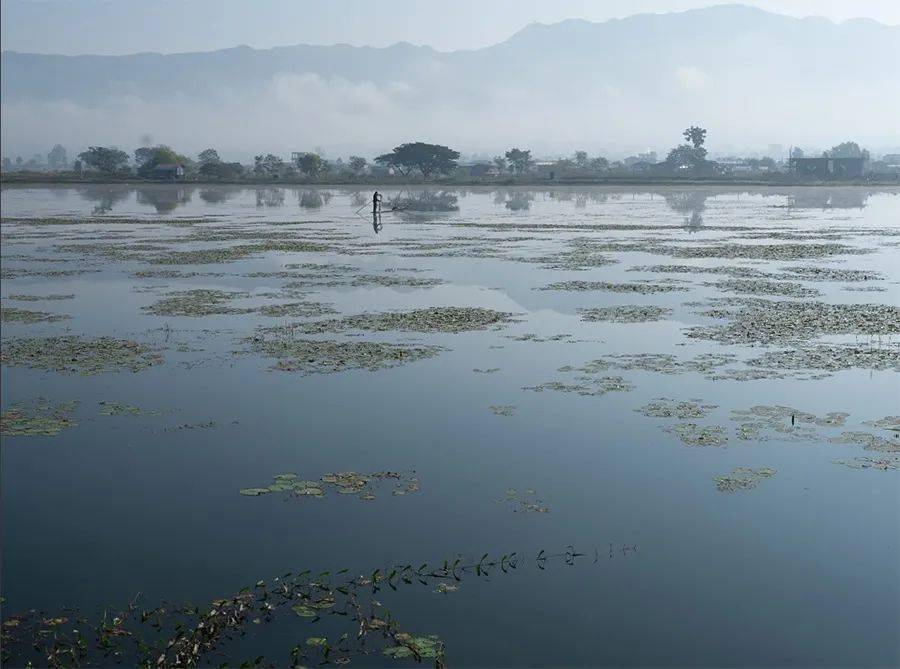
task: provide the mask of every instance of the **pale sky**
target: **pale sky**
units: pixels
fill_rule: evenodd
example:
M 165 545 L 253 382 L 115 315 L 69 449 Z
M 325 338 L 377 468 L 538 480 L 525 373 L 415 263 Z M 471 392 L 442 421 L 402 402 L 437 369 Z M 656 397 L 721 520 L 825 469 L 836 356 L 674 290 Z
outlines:
M 258 48 L 304 43 L 384 46 L 400 41 L 446 50 L 478 48 L 500 42 L 531 22 L 554 23 L 571 17 L 600 21 L 646 12 L 668 12 L 728 3 L 709 0 L 389 0 L 0 0 L 0 38 L 4 50 L 68 54 L 120 54 L 148 51 L 164 53 L 213 50 L 244 44 Z M 900 25 L 900 0 L 747 0 L 741 3 L 796 17 L 818 15 L 837 21 L 862 17 L 893 25 Z

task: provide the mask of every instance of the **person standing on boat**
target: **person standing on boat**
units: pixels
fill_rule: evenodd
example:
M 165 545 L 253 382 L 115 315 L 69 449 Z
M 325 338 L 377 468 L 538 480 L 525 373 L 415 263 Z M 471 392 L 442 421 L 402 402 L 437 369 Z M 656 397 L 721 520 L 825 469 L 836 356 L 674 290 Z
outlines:
M 382 200 L 382 195 L 376 190 L 373 195 L 372 202 L 372 213 L 375 214 L 379 213 L 380 204 Z

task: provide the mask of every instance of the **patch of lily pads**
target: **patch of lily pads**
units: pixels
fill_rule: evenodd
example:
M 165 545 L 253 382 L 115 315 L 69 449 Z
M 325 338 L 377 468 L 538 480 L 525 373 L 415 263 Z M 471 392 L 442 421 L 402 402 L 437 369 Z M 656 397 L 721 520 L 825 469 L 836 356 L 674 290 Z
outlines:
M 137 372 L 163 362 L 162 357 L 149 347 L 134 341 L 108 337 L 84 338 L 73 335 L 35 338 L 12 338 L 3 341 L 0 353 L 0 363 L 9 366 L 22 366 L 31 368 L 86 375 L 127 370 Z
M 900 469 L 900 458 L 895 457 L 873 458 L 863 456 L 859 456 L 851 460 L 833 460 L 834 463 L 853 469 L 872 469 L 886 471 Z
M 74 299 L 75 295 L 73 294 L 49 294 L 45 295 L 23 294 L 12 294 L 3 299 L 14 301 L 24 301 L 28 302 L 39 301 L 54 301 Z
M 900 307 L 880 304 L 835 304 L 807 301 L 776 301 L 759 298 L 732 298 L 716 302 L 726 307 L 703 312 L 705 316 L 727 320 L 725 325 L 697 326 L 687 328 L 685 333 L 688 337 L 715 341 L 725 344 L 770 344 L 810 339 L 825 335 L 857 334 L 862 335 L 890 335 L 900 333 Z
M 477 307 L 431 307 L 404 312 L 392 312 L 372 314 L 362 314 L 336 319 L 306 323 L 299 326 L 299 330 L 306 334 L 336 333 L 354 330 L 385 332 L 393 331 L 432 332 L 454 333 L 500 327 L 513 321 L 513 314 Z
M 55 314 L 46 312 L 29 310 L 12 307 L 0 307 L 0 322 L 14 322 L 26 324 L 33 324 L 43 322 L 55 322 L 68 319 L 71 317 L 64 314 Z
M 505 491 L 504 497 L 498 500 L 499 503 L 511 505 L 514 512 L 523 513 L 540 513 L 544 514 L 549 513 L 550 509 L 546 504 L 538 495 L 536 491 L 532 489 L 527 489 L 519 490 L 514 488 L 510 488 Z
M 601 281 L 591 281 L 572 280 L 551 283 L 536 290 L 549 291 L 563 291 L 586 292 L 601 291 L 606 292 L 636 294 L 650 294 L 680 291 L 686 290 L 685 286 L 656 283 L 616 283 Z
M 376 371 L 396 367 L 436 356 L 442 351 L 442 347 L 362 341 L 340 341 L 294 338 L 294 328 L 288 326 L 261 329 L 258 334 L 245 340 L 251 351 L 276 360 L 272 368 L 279 371 L 296 372 L 303 374 L 332 373 L 354 370 Z
M 143 307 L 142 310 L 153 315 L 162 316 L 178 317 L 182 316 L 195 317 L 214 315 L 238 314 L 254 311 L 249 308 L 239 308 L 231 306 L 229 302 L 236 298 L 247 297 L 246 293 L 231 291 L 204 289 L 194 289 L 192 290 L 172 292 L 162 299 L 148 306 Z
M 590 322 L 639 323 L 658 321 L 666 318 L 672 314 L 671 309 L 648 305 L 622 305 L 609 307 L 587 308 L 579 310 L 582 320 Z
M 387 481 L 393 482 L 392 496 L 402 496 L 419 490 L 419 482 L 414 472 L 405 473 L 388 471 L 365 474 L 353 472 L 342 472 L 327 474 L 315 480 L 301 480 L 296 473 L 284 473 L 275 475 L 272 483 L 265 487 L 256 487 L 241 489 L 240 494 L 246 496 L 258 496 L 274 493 L 285 493 L 291 497 L 304 498 L 322 498 L 329 492 L 355 496 L 364 501 L 375 500 L 375 491 L 377 484 Z
M 816 289 L 806 287 L 799 283 L 788 281 L 773 281 L 758 279 L 727 279 L 708 284 L 722 291 L 755 295 L 767 295 L 796 298 L 806 298 L 819 297 L 823 294 Z
M 59 434 L 65 429 L 76 426 L 77 422 L 71 417 L 78 403 L 77 401 L 65 402 L 54 405 L 45 399 L 41 398 L 32 402 L 14 404 L 8 409 L 0 414 L 0 433 L 4 436 L 55 436 Z
M 680 401 L 668 398 L 659 398 L 635 410 L 646 417 L 667 418 L 676 418 L 682 420 L 696 419 L 708 416 L 710 412 L 719 407 L 715 405 L 702 404 L 700 400 Z
M 755 468 L 737 467 L 732 470 L 729 474 L 716 476 L 714 478 L 717 490 L 721 492 L 734 493 L 740 491 L 753 490 L 763 480 L 770 478 L 776 474 L 776 470 L 769 468 Z
M 619 376 L 602 376 L 598 377 L 579 377 L 578 383 L 567 383 L 559 381 L 551 381 L 532 386 L 524 386 L 523 389 L 538 392 L 550 391 L 566 393 L 572 393 L 584 396 L 601 396 L 611 392 L 627 392 L 633 390 L 635 386 Z
M 728 441 L 725 429 L 721 426 L 717 425 L 702 425 L 691 422 L 686 423 L 679 423 L 665 430 L 675 435 L 686 445 L 689 446 L 704 447 L 709 446 L 717 447 L 725 445 Z

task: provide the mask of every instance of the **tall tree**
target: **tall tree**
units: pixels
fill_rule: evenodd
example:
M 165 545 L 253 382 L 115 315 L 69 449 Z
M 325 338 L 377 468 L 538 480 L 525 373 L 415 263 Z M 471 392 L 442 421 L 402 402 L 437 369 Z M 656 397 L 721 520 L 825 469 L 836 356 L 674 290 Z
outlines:
M 295 159 L 296 166 L 309 178 L 316 178 L 327 171 L 327 163 L 323 160 L 321 156 L 316 153 L 307 152 L 298 154 Z
M 574 153 L 574 162 L 576 166 L 582 169 L 587 167 L 588 163 L 588 152 L 581 150 L 579 150 Z
M 413 143 L 406 143 L 394 148 L 391 153 L 383 154 L 375 158 L 375 162 L 386 166 L 395 168 L 405 175 L 416 169 L 420 171 L 425 180 L 435 174 L 447 174 L 457 167 L 457 161 L 460 156 L 459 152 L 442 145 L 415 142 Z
M 526 172 L 532 164 L 531 154 L 531 150 L 522 150 L 518 148 L 513 148 L 505 153 L 505 157 L 511 168 L 516 174 L 520 174 Z
M 359 156 L 349 156 L 348 165 L 352 172 L 357 175 L 361 174 L 365 170 L 367 166 L 367 162 L 366 158 Z
M 701 149 L 704 145 L 707 133 L 707 130 L 699 126 L 691 126 L 684 130 L 682 134 L 686 141 L 692 145 L 694 149 Z
M 117 171 L 127 166 L 128 162 L 128 156 L 125 152 L 118 149 L 105 147 L 93 146 L 78 155 L 84 164 L 105 173 L 109 174 Z
M 220 163 L 221 159 L 217 151 L 213 148 L 209 148 L 202 151 L 198 154 L 198 162 L 202 165 L 213 163 Z
M 827 156 L 835 158 L 869 158 L 869 153 L 866 149 L 861 149 L 857 143 L 852 141 L 847 141 L 840 144 L 836 145 L 826 152 Z
M 159 145 L 152 147 L 142 147 L 137 149 L 134 154 L 135 162 L 137 166 L 137 171 L 140 176 L 147 177 L 152 175 L 158 166 L 169 164 L 180 164 L 186 168 L 192 163 L 189 159 L 165 145 Z

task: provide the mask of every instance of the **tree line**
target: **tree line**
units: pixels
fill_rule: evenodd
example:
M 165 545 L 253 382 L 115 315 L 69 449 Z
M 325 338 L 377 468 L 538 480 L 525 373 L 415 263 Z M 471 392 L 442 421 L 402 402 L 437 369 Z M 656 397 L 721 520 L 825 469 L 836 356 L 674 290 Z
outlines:
M 353 155 L 346 161 L 340 158 L 331 162 L 316 152 L 294 152 L 289 161 L 271 153 L 256 155 L 250 166 L 222 160 L 216 148 L 209 148 L 190 158 L 165 145 L 140 147 L 130 156 L 119 148 L 94 146 L 79 154 L 76 169 L 87 168 L 111 176 L 136 175 L 143 178 L 194 178 L 228 181 L 249 178 L 272 180 L 343 178 L 399 176 L 427 180 L 458 172 L 460 153 L 447 146 L 422 142 L 402 143 L 389 152 L 379 155 L 370 163 L 365 157 Z M 540 167 L 551 176 L 618 174 L 641 170 L 658 174 L 669 173 L 702 174 L 715 172 L 716 162 L 707 160 L 706 142 L 708 131 L 701 126 L 693 125 L 683 130 L 681 142 L 669 150 L 664 160 L 657 163 L 655 151 L 611 162 L 603 156 L 592 157 L 584 150 L 575 151 L 570 157 L 540 163 Z M 514 147 L 502 154 L 468 167 L 471 176 L 521 176 L 533 171 L 538 164 L 529 149 Z M 868 157 L 868 151 L 849 141 L 836 145 L 822 155 L 833 157 Z M 776 164 L 772 157 L 743 161 L 752 169 L 774 169 Z M 802 152 L 795 149 L 790 158 L 802 157 Z M 54 147 L 53 153 L 64 153 L 63 147 Z

